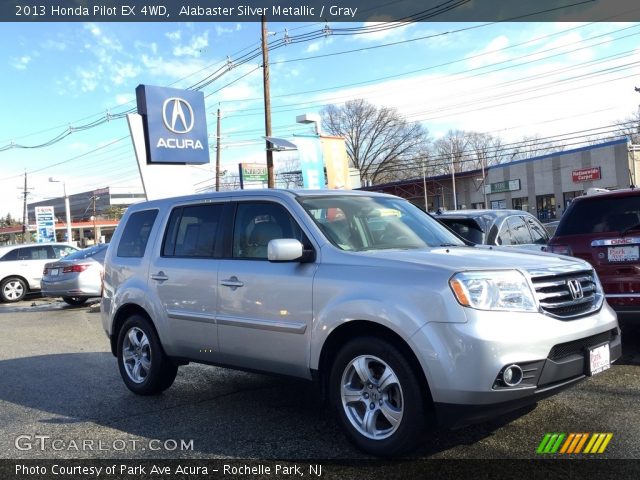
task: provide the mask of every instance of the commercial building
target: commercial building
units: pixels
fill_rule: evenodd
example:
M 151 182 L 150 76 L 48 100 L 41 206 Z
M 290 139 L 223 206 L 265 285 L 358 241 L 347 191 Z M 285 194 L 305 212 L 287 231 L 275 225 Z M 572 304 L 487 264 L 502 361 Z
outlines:
M 636 184 L 640 168 L 640 152 L 637 156 L 625 138 L 608 142 L 518 161 L 491 166 L 484 169 L 484 178 L 482 169 L 455 173 L 455 202 L 453 181 L 451 174 L 424 178 L 423 177 L 363 188 L 367 190 L 389 193 L 408 199 L 422 208 L 425 204 L 425 190 L 429 210 L 463 208 L 511 208 L 529 211 L 543 221 L 557 220 L 572 199 L 583 194 L 590 188 L 625 188 Z
M 141 190 L 133 192 L 129 189 L 106 187 L 100 189 L 69 195 L 70 210 L 73 240 L 83 246 L 105 237 L 109 238 L 118 223 L 115 218 L 122 209 L 132 204 L 145 200 L 145 195 Z M 29 225 L 35 225 L 35 207 L 44 206 L 53 206 L 56 219 L 56 228 L 58 239 L 64 241 L 64 231 L 66 227 L 65 197 L 58 197 L 27 204 Z

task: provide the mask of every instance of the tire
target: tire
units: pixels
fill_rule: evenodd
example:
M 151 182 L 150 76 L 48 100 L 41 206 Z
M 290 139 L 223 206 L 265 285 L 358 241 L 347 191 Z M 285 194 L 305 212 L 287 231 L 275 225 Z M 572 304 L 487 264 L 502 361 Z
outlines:
M 140 395 L 155 395 L 161 393 L 172 385 L 177 374 L 177 365 L 168 358 L 164 352 L 157 334 L 150 321 L 145 317 L 138 315 L 132 315 L 124 323 L 118 335 L 117 346 L 117 357 L 120 373 L 127 387 L 133 392 Z
M 88 299 L 87 297 L 71 297 L 63 296 L 62 298 L 64 302 L 65 302 L 70 305 L 74 306 L 78 306 L 82 305 L 86 303 Z
M 426 423 L 426 407 L 427 397 L 414 369 L 404 355 L 392 344 L 378 337 L 364 337 L 352 341 L 344 345 L 337 355 L 331 369 L 329 390 L 330 400 L 337 413 L 341 426 L 349 438 L 358 448 L 367 453 L 378 456 L 392 456 L 408 452 L 416 447 L 423 434 Z
M 1 282 L 0 288 L 0 299 L 2 302 L 11 303 L 20 301 L 26 296 L 28 289 L 26 282 L 18 277 L 10 277 Z

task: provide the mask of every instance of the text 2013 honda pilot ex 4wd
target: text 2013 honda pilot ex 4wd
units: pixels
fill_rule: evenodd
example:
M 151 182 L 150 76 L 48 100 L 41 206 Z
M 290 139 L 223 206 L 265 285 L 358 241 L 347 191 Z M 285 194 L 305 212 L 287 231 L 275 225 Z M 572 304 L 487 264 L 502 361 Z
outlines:
M 348 436 L 359 448 L 376 455 L 392 455 L 411 449 L 422 439 L 430 419 L 448 425 L 499 414 L 537 400 L 579 380 L 607 369 L 621 355 L 621 340 L 616 315 L 606 303 L 597 277 L 587 262 L 565 256 L 469 246 L 428 215 L 401 198 L 367 192 L 250 190 L 158 200 L 130 206 L 115 232 L 106 257 L 101 317 L 125 385 L 142 396 L 161 392 L 173 383 L 178 366 L 190 361 L 320 380 Z

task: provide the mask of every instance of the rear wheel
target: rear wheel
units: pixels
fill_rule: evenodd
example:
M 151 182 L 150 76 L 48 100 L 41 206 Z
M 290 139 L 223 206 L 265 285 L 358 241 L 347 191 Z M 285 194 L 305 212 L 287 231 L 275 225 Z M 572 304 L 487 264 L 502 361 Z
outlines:
M 75 306 L 83 305 L 83 304 L 87 302 L 88 298 L 86 297 L 72 297 L 64 296 L 65 297 L 62 297 L 63 301 L 70 305 Z
M 3 281 L 0 286 L 0 299 L 4 302 L 16 302 L 22 300 L 25 296 L 28 290 L 28 288 L 25 281 L 17 277 L 10 277 Z
M 160 393 L 172 385 L 177 374 L 177 365 L 168 358 L 163 350 L 156 332 L 148 319 L 139 315 L 133 315 L 127 319 L 119 333 L 117 347 L 117 356 L 120 373 L 127 387 L 136 394 L 145 395 L 152 395 Z
M 367 337 L 354 340 L 348 343 L 340 350 L 332 367 L 329 390 L 332 402 L 337 412 L 341 425 L 352 442 L 360 449 L 371 454 L 383 456 L 397 455 L 415 448 L 424 429 L 426 419 L 425 410 L 425 397 L 415 371 L 405 357 L 393 344 L 376 337 Z

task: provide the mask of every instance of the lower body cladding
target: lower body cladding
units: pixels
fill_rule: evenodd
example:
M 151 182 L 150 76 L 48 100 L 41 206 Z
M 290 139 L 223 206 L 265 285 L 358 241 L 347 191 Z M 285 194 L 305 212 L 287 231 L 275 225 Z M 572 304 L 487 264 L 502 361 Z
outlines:
M 468 310 L 466 323 L 428 323 L 411 338 L 411 343 L 424 369 L 434 406 L 437 424 L 454 428 L 481 421 L 518 409 L 554 394 L 584 378 L 602 371 L 621 356 L 621 337 L 615 313 L 605 302 L 600 312 L 572 320 L 561 320 L 537 313 L 495 312 Z

